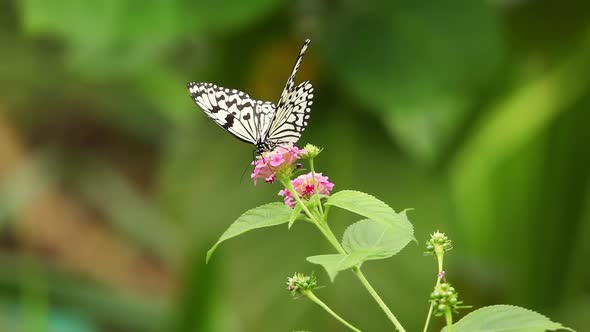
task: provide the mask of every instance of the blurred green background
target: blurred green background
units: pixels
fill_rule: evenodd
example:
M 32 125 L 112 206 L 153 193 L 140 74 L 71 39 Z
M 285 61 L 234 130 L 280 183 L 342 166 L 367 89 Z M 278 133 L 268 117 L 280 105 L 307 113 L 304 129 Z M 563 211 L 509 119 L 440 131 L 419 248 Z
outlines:
M 252 155 L 252 148 L 234 139 L 208 120 L 189 98 L 186 82 L 205 81 L 245 91 L 257 99 L 277 101 L 304 38 L 313 40 L 297 80 L 311 79 L 316 89 L 313 116 L 300 143 L 311 142 L 325 148 L 315 166 L 336 183 L 336 189 L 358 189 L 379 196 L 397 210 L 409 208 L 419 245 L 412 243 L 393 259 L 365 264 L 365 273 L 409 331 L 419 331 L 424 321 L 436 270 L 434 259 L 422 256 L 424 241 L 436 228 L 448 233 L 456 247 L 447 258 L 447 273 L 468 305 L 508 303 L 534 309 L 580 331 L 590 331 L 590 35 L 590 5 L 589 1 L 507 0 L 394 1 L 162 0 L 131 1 L 109 0 L 1 0 L 0 15 L 0 331 L 32 332 L 157 331 L 341 331 L 342 326 L 307 300 L 293 300 L 284 288 L 287 275 L 315 270 L 325 288 L 317 294 L 352 323 L 367 331 L 385 331 L 393 328 L 352 274 L 343 272 L 332 286 L 323 270 L 304 261 L 308 255 L 333 253 L 328 243 L 308 224 L 259 230 L 223 244 L 207 266 L 204 254 L 231 222 L 247 209 L 277 199 L 279 187 L 239 180 Z M 338 234 L 358 217 L 335 211 L 331 219 Z

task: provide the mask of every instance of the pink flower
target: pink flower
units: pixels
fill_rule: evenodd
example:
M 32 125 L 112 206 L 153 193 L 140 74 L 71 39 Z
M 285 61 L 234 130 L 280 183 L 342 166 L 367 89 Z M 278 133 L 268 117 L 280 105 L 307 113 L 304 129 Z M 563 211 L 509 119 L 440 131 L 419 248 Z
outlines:
M 290 144 L 283 146 L 277 146 L 274 150 L 265 152 L 262 155 L 258 156 L 252 164 L 254 167 L 251 177 L 256 185 L 258 179 L 263 179 L 268 183 L 273 183 L 276 179 L 276 173 L 281 170 L 292 166 L 301 156 L 306 151 Z
M 315 173 L 315 187 L 311 172 L 307 174 L 301 175 L 291 181 L 292 184 L 298 196 L 303 199 L 306 199 L 315 194 L 316 190 L 321 195 L 329 195 L 335 184 L 328 181 L 328 177 L 324 176 L 320 173 Z M 296 205 L 296 201 L 289 190 L 283 189 L 277 194 L 284 197 L 284 201 L 286 205 L 292 208 Z

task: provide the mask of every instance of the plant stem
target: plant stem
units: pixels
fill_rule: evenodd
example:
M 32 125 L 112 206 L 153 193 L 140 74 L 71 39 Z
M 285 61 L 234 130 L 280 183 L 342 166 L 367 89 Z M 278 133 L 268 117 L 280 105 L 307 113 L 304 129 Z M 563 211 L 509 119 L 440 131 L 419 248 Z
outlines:
M 368 281 L 362 272 L 359 267 L 353 267 L 353 271 L 367 290 L 378 304 L 388 317 L 397 329 L 401 332 L 405 332 L 405 330 L 401 324 L 394 315 L 381 298 L 375 290 Z
M 309 218 L 313 220 L 320 231 L 336 250 L 339 254 L 346 254 L 346 252 L 337 239 L 331 230 L 327 222 L 321 223 L 319 219 L 309 211 L 309 210 L 298 196 L 290 181 L 281 181 L 290 192 L 295 199 L 302 207 L 303 211 L 307 214 Z M 396 328 L 401 332 L 406 332 L 404 328 L 368 281 L 363 274 L 359 267 L 351 268 L 363 285 L 378 304 Z
M 321 202 L 321 198 L 319 197 L 319 193 L 318 188 L 316 183 L 316 179 L 314 165 L 314 159 L 310 157 L 309 162 L 312 175 L 312 182 L 314 186 L 314 195 L 316 195 L 318 199 L 320 214 L 323 215 L 324 212 L 323 209 Z
M 445 311 L 445 316 L 447 327 L 447 332 L 452 332 L 452 328 L 453 322 L 452 317 L 452 313 L 450 309 L 449 309 Z
M 301 293 L 306 296 L 325 310 L 344 325 L 350 329 L 351 330 L 356 332 L 360 332 L 362 331 L 358 329 L 346 321 L 338 315 L 325 304 L 325 303 L 315 296 L 312 291 L 305 291 Z
M 284 180 L 280 179 L 280 181 L 288 190 L 291 194 L 292 196 L 302 208 L 302 209 L 314 223 L 319 224 L 317 217 L 313 214 L 311 212 L 303 202 L 300 198 L 292 184 L 290 180 L 288 179 Z
M 423 331 L 423 332 L 427 332 L 428 327 L 429 325 L 430 319 L 432 315 L 433 307 L 433 306 L 431 302 L 427 316 L 425 324 Z
M 443 262 L 444 252 L 441 252 L 436 255 L 438 263 L 438 271 L 436 284 L 434 288 L 438 287 L 440 285 L 441 277 L 442 279 L 441 273 L 443 270 Z M 433 305 L 431 302 L 430 307 L 427 316 L 423 332 L 427 332 L 427 331 L 432 313 L 433 309 Z
M 322 233 L 326 238 L 333 246 L 339 254 L 346 254 L 346 252 L 339 242 L 338 240 L 331 230 L 327 223 L 322 223 L 324 224 L 319 224 L 317 225 L 320 230 Z

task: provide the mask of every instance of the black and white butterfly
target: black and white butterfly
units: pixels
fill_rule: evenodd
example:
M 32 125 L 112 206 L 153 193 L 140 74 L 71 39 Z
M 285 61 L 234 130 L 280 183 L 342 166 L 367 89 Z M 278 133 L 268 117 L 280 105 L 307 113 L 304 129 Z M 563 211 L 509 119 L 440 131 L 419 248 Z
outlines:
M 225 88 L 209 83 L 189 83 L 188 88 L 192 98 L 203 111 L 220 126 L 237 138 L 245 142 L 255 144 L 258 155 L 277 146 L 292 143 L 296 143 L 307 126 L 310 115 L 313 96 L 313 87 L 309 81 L 305 81 L 295 87 L 295 78 L 310 41 L 308 38 L 301 49 L 296 63 L 276 106 L 272 102 L 256 100 L 241 91 Z

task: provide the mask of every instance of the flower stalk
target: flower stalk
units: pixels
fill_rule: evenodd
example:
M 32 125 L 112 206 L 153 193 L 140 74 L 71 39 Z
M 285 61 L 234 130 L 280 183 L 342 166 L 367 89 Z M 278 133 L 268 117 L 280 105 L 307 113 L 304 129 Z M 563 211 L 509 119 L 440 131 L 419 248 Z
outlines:
M 447 332 L 452 332 L 452 328 L 453 324 L 452 314 L 451 310 L 447 310 L 445 313 L 445 317 L 447 328 Z
M 303 291 L 302 294 L 321 307 L 327 312 L 344 325 L 351 330 L 357 332 L 361 332 L 361 330 L 360 330 L 349 323 L 338 315 L 327 305 L 322 301 L 311 291 Z
M 353 331 L 358 332 L 362 332 L 358 329 L 351 324 L 338 315 L 326 304 L 322 301 L 313 293 L 313 289 L 317 288 L 317 281 L 314 275 L 308 276 L 301 273 L 296 273 L 292 277 L 287 278 L 287 288 L 292 295 L 296 297 L 305 296 L 318 305 L 331 315 L 348 328 Z
M 470 306 L 462 306 L 463 302 L 458 300 L 458 292 L 447 282 L 443 268 L 444 253 L 452 249 L 452 241 L 443 233 L 437 231 L 431 234 L 431 238 L 426 243 L 426 255 L 434 255 L 438 263 L 438 269 L 437 280 L 433 291 L 430 296 L 430 305 L 423 332 L 427 331 L 430 319 L 432 315 L 445 317 L 448 332 L 452 332 L 452 314 L 462 308 L 467 308 Z M 440 282 L 444 279 L 443 283 Z

